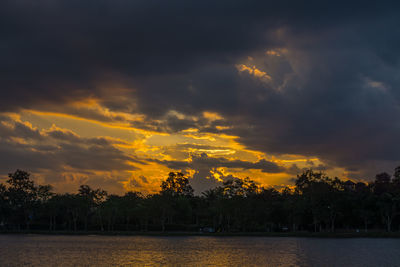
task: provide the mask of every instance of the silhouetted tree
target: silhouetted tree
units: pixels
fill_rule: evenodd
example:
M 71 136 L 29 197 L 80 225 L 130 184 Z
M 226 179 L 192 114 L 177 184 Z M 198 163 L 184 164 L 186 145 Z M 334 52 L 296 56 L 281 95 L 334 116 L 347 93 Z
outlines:
M 161 187 L 161 193 L 164 194 L 169 194 L 173 196 L 193 196 L 193 188 L 190 186 L 188 178 L 183 175 L 185 174 L 178 172 L 179 173 L 170 172 L 168 178 L 164 181 L 162 182 Z
M 1 184 L 0 185 L 0 229 L 5 227 L 6 223 L 7 225 L 7 220 L 10 216 L 10 205 L 7 194 L 7 189 L 5 185 Z
M 125 230 L 129 230 L 129 225 L 133 222 L 138 225 L 143 225 L 147 224 L 147 220 L 146 212 L 144 209 L 143 203 L 144 199 L 143 195 L 139 192 L 127 192 L 122 198 L 120 204 L 121 202 L 123 221 L 125 224 Z
M 333 231 L 337 228 L 347 229 L 364 228 L 366 232 L 371 227 L 392 231 L 399 228 L 400 194 L 400 167 L 396 167 L 393 177 L 386 173 L 377 174 L 374 181 L 369 183 L 346 181 L 329 177 L 323 173 L 306 170 L 296 177 L 294 187 L 287 187 L 281 190 L 260 187 L 257 183 L 248 178 L 242 179 L 235 178 L 224 181 L 220 186 L 208 190 L 195 197 L 188 179 L 181 173 L 171 172 L 166 180 L 162 182 L 160 192 L 152 195 L 143 195 L 137 192 L 128 192 L 123 196 L 109 195 L 103 189 L 93 189 L 87 185 L 81 185 L 77 193 L 54 194 L 50 185 L 35 185 L 28 172 L 18 170 L 10 175 L 5 184 L 0 184 L 0 229 L 30 229 L 67 230 L 71 231 L 99 229 L 103 231 L 130 230 L 152 231 L 193 230 L 203 227 L 212 227 L 217 231 L 295 231 L 303 230 L 316 231 Z
M 99 189 L 92 189 L 90 186 L 86 185 L 81 185 L 78 191 L 78 196 L 80 197 L 83 204 L 82 208 L 84 209 L 85 217 L 84 215 L 84 220 L 85 230 L 89 229 L 88 228 L 88 221 L 91 215 L 93 214 L 97 214 L 98 216 L 100 227 L 101 230 L 104 231 L 103 220 L 101 212 L 101 209 L 98 209 L 98 206 L 104 201 L 107 196 L 107 192 L 103 190 Z
M 34 203 L 36 199 L 37 188 L 35 186 L 34 182 L 30 178 L 30 173 L 20 170 L 18 170 L 13 173 L 10 173 L 7 182 L 9 186 L 7 194 L 10 202 L 10 206 L 12 207 L 12 211 L 14 218 L 17 222 L 21 219 L 22 217 L 28 230 L 34 215 L 33 212 Z M 20 224 L 18 222 L 18 228 L 20 228 Z

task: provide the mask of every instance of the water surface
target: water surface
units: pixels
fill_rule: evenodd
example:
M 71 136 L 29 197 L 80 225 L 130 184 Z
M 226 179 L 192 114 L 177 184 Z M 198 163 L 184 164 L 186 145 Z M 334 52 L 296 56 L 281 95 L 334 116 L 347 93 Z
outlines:
M 0 266 L 158 266 L 162 265 L 177 266 L 400 266 L 400 239 L 371 239 L 365 238 L 339 239 L 298 238 L 284 237 L 216 237 L 203 236 L 171 237 L 129 236 L 56 236 L 34 235 L 0 235 Z

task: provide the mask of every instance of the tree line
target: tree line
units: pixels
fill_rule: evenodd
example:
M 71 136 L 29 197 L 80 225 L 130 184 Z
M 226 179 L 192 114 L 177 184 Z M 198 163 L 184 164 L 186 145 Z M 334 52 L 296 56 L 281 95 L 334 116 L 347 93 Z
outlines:
M 187 177 L 181 173 L 172 172 L 161 184 L 160 193 L 144 195 L 139 192 L 127 192 L 124 196 L 109 194 L 101 189 L 94 189 L 87 185 L 81 185 L 77 193 L 55 194 L 50 185 L 36 185 L 28 172 L 18 170 L 10 174 L 5 184 L 0 184 L 0 230 L 5 231 L 35 230 L 58 231 L 197 231 L 204 228 L 208 231 L 225 232 L 305 231 L 318 232 L 333 232 L 338 229 L 352 231 L 356 229 L 364 231 L 372 230 L 399 231 L 400 221 L 400 167 L 396 167 L 393 177 L 386 173 L 377 174 L 374 181 L 370 183 L 346 181 L 329 177 L 323 173 L 309 169 L 298 175 L 293 187 L 287 187 L 279 191 L 273 188 L 264 188 L 248 178 L 244 179 L 233 179 L 226 181 L 220 186 L 206 191 L 199 195 L 195 195 Z

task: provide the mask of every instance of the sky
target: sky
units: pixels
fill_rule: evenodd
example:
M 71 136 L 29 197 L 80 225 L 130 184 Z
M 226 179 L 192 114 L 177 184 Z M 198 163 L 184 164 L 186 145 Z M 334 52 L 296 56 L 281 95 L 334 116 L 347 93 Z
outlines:
M 197 193 L 219 185 L 227 179 L 249 177 L 263 186 L 280 188 L 293 183 L 293 178 L 305 168 L 311 168 L 339 178 L 366 181 L 374 179 L 376 173 L 384 171 L 391 173 L 400 163 L 400 10 L 397 1 L 255 1 L 95 0 L 5 0 L 0 2 L 0 165 L 0 177 L 6 180 L 7 174 L 19 168 L 30 172 L 38 183 L 53 185 L 57 192 L 74 192 L 82 183 L 118 194 L 133 190 L 148 193 L 157 192 L 170 171 L 184 171 Z

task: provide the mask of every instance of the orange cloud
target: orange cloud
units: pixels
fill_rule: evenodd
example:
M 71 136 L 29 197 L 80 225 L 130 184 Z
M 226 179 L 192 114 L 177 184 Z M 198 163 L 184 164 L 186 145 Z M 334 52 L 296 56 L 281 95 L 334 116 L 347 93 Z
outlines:
M 240 65 L 236 65 L 236 69 L 237 68 L 239 72 L 247 72 L 252 75 L 258 78 L 267 80 L 271 80 L 272 78 L 267 73 L 260 70 L 255 67 L 257 66 L 254 66 L 250 67 L 243 64 L 238 64 Z

